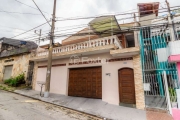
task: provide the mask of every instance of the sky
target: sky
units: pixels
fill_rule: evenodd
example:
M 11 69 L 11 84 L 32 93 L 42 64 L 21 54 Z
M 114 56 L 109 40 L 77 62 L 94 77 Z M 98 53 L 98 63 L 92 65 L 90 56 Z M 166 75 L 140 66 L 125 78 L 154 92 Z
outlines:
M 59 20 L 65 18 L 71 18 L 80 16 L 81 17 L 96 16 L 103 15 L 120 13 L 127 12 L 132 12 L 137 11 L 137 3 L 160 2 L 160 8 L 166 8 L 165 0 L 57 0 L 56 13 L 56 20 Z M 0 5 L 0 38 L 5 37 L 10 38 L 33 28 L 46 22 L 46 21 L 41 14 L 37 9 L 33 9 L 36 8 L 36 7 L 32 0 L 0 0 L 1 4 Z M 85 19 L 87 20 L 56 21 L 55 26 L 55 33 L 56 35 L 61 34 L 66 34 L 78 31 L 88 26 L 82 26 L 82 28 L 77 28 L 78 25 L 87 24 L 93 19 Z M 35 0 L 35 1 L 39 7 L 41 9 L 48 20 L 52 17 L 53 8 L 53 4 L 54 0 Z M 37 33 L 34 33 L 34 30 L 33 31 L 27 33 L 14 38 L 17 39 L 26 40 L 30 40 L 35 41 L 38 37 Z M 42 29 L 42 38 L 45 38 L 50 30 L 50 26 L 46 24 L 36 29 L 35 30 L 40 31 L 38 30 Z M 169 0 L 170 6 L 180 6 L 180 0 Z M 55 42 L 60 42 L 65 38 L 60 37 L 55 40 Z M 45 40 L 47 41 L 43 42 L 41 40 L 41 44 L 46 44 L 49 42 L 46 38 Z M 117 16 L 117 18 L 122 18 L 127 17 L 129 16 Z M 117 21 L 120 23 L 126 23 L 127 21 L 123 20 L 125 21 Z M 19 12 L 17 13 L 6 13 L 8 12 Z M 31 13 L 29 14 L 18 14 L 20 13 Z M 128 20 L 129 23 L 133 20 Z M 23 4 L 19 3 L 21 2 L 25 4 Z M 32 7 L 25 6 L 28 5 Z M 30 8 L 33 7 L 35 8 Z

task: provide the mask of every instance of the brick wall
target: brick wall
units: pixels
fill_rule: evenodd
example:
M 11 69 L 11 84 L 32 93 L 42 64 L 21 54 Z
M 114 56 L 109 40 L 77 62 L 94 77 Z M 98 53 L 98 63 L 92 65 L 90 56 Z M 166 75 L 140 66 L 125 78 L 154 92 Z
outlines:
M 141 61 L 140 55 L 136 55 L 138 56 L 134 56 L 133 59 L 134 72 L 135 88 L 136 104 L 137 109 L 144 109 L 145 107 L 145 99 L 144 95 L 143 82 L 142 72 Z
M 36 62 L 35 61 L 34 66 L 33 73 L 34 71 L 33 76 L 32 85 L 32 89 L 35 90 L 35 87 L 37 80 L 36 81 L 37 75 L 38 63 Z

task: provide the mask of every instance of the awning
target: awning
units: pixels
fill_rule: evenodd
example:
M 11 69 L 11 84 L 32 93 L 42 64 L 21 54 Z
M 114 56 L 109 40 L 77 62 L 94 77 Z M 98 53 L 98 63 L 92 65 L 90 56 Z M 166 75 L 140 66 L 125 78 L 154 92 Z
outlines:
M 108 36 L 111 35 L 116 32 L 120 30 L 120 27 L 117 21 L 115 16 L 113 15 L 109 15 L 111 16 L 106 16 L 98 17 L 93 20 L 89 23 L 90 26 L 93 31 L 94 32 L 98 34 L 99 34 L 104 37 L 104 36 Z

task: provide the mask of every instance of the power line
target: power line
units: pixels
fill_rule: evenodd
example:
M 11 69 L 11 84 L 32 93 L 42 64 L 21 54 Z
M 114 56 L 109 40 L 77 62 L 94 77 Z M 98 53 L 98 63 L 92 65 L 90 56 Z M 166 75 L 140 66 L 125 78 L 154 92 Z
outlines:
M 127 31 L 130 32 L 128 31 L 138 30 L 142 28 L 148 27 L 155 28 L 159 27 L 160 26 L 164 26 L 161 24 L 155 24 L 157 25 L 147 26 L 136 27 L 132 27 L 129 29 L 125 29 L 122 31 L 117 31 L 119 30 L 114 31 L 114 35 L 121 34 L 122 33 L 126 33 Z M 97 35 L 99 34 L 91 33 L 87 32 L 89 33 L 85 33 L 71 34 L 66 34 L 59 36 L 54 36 L 57 38 L 62 37 L 75 36 L 79 36 L 92 35 Z M 107 33 L 109 31 L 105 31 L 106 33 L 101 32 L 103 33 L 100 34 L 109 34 L 112 32 L 110 30 L 109 33 Z M 176 23 L 179 24 L 180 24 L 180 23 Z M 170 25 L 169 23 L 168 25 Z
M 100 15 L 95 15 L 97 16 L 82 17 L 81 17 L 67 18 L 58 20 L 56 21 L 61 21 L 74 20 L 86 19 L 90 19 L 100 17 L 104 17 Z M 126 15 L 130 14 L 131 15 L 135 13 L 140 13 L 138 12 L 132 12 L 130 13 L 115 13 L 117 14 L 104 15 L 105 16 L 114 16 L 112 15 L 117 16 L 122 15 Z M 163 9 L 154 9 L 156 10 L 154 11 L 158 10 L 158 11 L 163 10 L 168 10 L 165 8 L 161 8 Z M 145 12 L 149 12 L 153 11 L 155 10 L 145 10 L 147 11 L 141 11 L 142 13 Z M 180 6 L 172 6 L 174 7 L 169 7 L 171 8 L 180 7 Z M 160 11 L 159 13 L 161 13 Z M 140 17 L 140 16 L 139 15 L 139 17 Z M 58 17 L 57 16 L 57 18 L 58 18 Z
M 107 15 L 112 15 L 112 13 L 104 13 L 104 14 L 100 14 L 95 16 L 90 16 L 94 18 L 99 16 L 107 16 Z M 63 18 L 63 19 L 76 19 L 76 18 L 82 18 L 85 17 L 85 16 L 76 16 L 77 17 Z M 125 13 L 130 11 L 137 10 L 137 9 L 127 10 L 127 11 L 124 11 L 119 13 Z M 57 18 L 62 18 L 62 17 L 57 17 Z M 87 17 L 87 16 L 86 16 Z
M 84 25 L 85 26 L 88 24 L 84 24 L 82 25 L 74 25 L 77 26 L 81 26 L 76 28 L 75 29 L 80 28 Z M 133 18 L 135 17 L 131 17 L 127 18 L 121 18 L 121 20 L 125 19 L 123 20 Z M 64 29 L 60 31 L 64 31 L 71 30 L 71 29 L 66 29 L 64 30 Z M 75 27 L 73 26 L 65 26 L 67 27 Z M 137 17 L 139 17 L 138 15 Z M 63 28 L 65 28 L 64 26 Z M 71 28 L 73 29 L 75 28 Z M 47 31 L 49 31 L 48 29 Z M 164 11 L 163 10 L 163 12 L 164 12 Z M 119 20 L 119 19 L 118 18 L 118 20 Z M 101 22 L 100 21 L 100 23 L 101 23 Z M 17 28 L 16 27 L 16 29 L 17 29 Z
M 0 30 L 2 32 L 8 32 L 9 33 L 13 31 L 8 30 Z M 26 34 L 33 35 L 32 33 L 28 33 Z M 21 33 L 23 32 L 17 31 L 15 32 Z
M 71 35 L 78 35 L 74 33 L 73 34 L 58 34 L 61 35 L 61 37 L 71 36 Z M 143 20 L 144 21 L 154 20 L 154 19 Z M 156 24 L 150 25 L 153 26 L 156 25 Z M 78 31 L 74 31 L 74 32 L 78 32 Z M 82 34 L 86 34 L 86 33 L 82 33 Z M 142 21 L 139 21 L 139 22 L 142 22 Z M 87 35 L 89 34 L 89 31 Z M 45 33 L 45 34 L 48 34 L 48 33 Z M 37 37 L 36 39 L 38 39 Z M 157 24 L 160 25 L 160 24 Z M 102 28 L 102 27 L 99 27 Z M 69 32 L 72 33 L 72 32 Z M 32 38 L 32 37 L 29 37 Z M 44 37 L 47 38 L 47 37 Z M 56 37 L 58 37 L 56 36 Z M 162 25 L 162 24 L 161 24 Z M 106 27 L 107 27 L 107 26 Z M 156 26 L 157 27 L 157 26 Z M 128 29 L 129 30 L 129 29 Z M 78 34 L 79 35 L 79 34 Z M 45 35 L 46 36 L 46 35 Z M 27 39 L 27 38 L 26 38 Z
M 170 7 L 173 8 L 178 7 L 180 6 L 172 6 L 174 7 Z M 65 26 L 68 27 L 73 27 L 71 26 Z M 77 26 L 81 26 L 83 25 L 79 25 Z M 133 18 L 132 16 L 131 18 Z M 126 19 L 125 17 L 124 19 Z M 85 23 L 84 25 L 86 25 Z M 16 0 L 16 1 L 17 1 L 18 0 Z M 172 11 L 173 11 L 173 10 L 172 9 Z M 138 15 L 138 17 L 139 17 L 139 16 Z M 70 30 L 70 29 L 69 28 L 69 30 Z M 63 31 L 64 31 L 64 30 L 63 29 Z
M 24 34 L 37 28 L 46 24 L 48 22 L 46 22 L 42 24 L 29 30 L 15 36 L 11 37 L 11 39 Z
M 7 13 L 7 14 L 16 19 L 18 18 L 16 17 L 12 16 L 10 13 Z M 0 10 L 4 11 L 4 10 L 0 8 Z M 28 25 L 27 22 L 26 24 Z M 19 20 L 20 19 L 18 19 L 18 20 Z M 30 25 L 29 24 L 29 26 L 30 26 Z
M 71 29 L 69 28 L 69 29 L 62 29 L 62 30 L 59 30 L 54 32 L 62 32 L 62 31 L 68 31 L 68 30 L 72 30 L 72 29 L 79 29 L 79 28 L 84 28 L 85 26 L 75 27 L 75 28 L 71 28 Z M 86 25 L 87 26 L 87 25 Z
M 112 22 L 117 21 L 115 20 L 111 20 L 113 21 L 107 21 L 109 22 L 106 21 L 94 23 L 93 25 L 101 25 Z M 127 18 L 118 19 L 116 20 L 118 21 L 128 19 L 134 18 L 135 17 L 131 17 Z M 99 29 L 104 28 L 111 27 L 111 25 L 107 25 L 104 27 L 98 27 Z M 140 22 L 153 20 L 155 19 L 146 19 L 148 20 L 137 21 Z M 62 31 L 64 30 L 60 31 L 58 32 L 64 32 Z M 70 30 L 74 30 L 72 29 L 67 29 Z M 76 32 L 80 32 L 78 31 L 73 31 Z M 115 26 L 117 25 L 112 25 Z M 71 31 L 70 33 L 72 33 Z M 163 18 L 164 18 L 164 17 L 163 16 Z M 75 28 L 74 27 L 74 29 L 75 29 Z M 65 29 L 65 31 L 66 31 L 66 30 Z
M 51 28 L 51 26 L 49 22 L 45 16 L 40 9 L 34 0 L 32 0 L 42 15 L 45 19 Z
M 24 5 L 34 9 L 37 10 L 39 10 L 37 8 L 33 7 L 22 2 L 21 1 L 15 0 L 17 2 Z M 44 11 L 41 11 L 47 14 L 50 14 Z
M 26 30 L 24 29 L 17 28 L 6 26 L 0 25 L 2 27 L 8 28 L 21 30 Z
M 125 19 L 131 19 L 129 18 L 122 18 Z M 100 22 L 101 24 L 103 23 L 101 22 Z M 162 11 L 165 12 L 167 11 Z M 148 19 L 151 20 L 153 19 Z M 146 21 L 148 20 L 143 20 Z M 131 18 L 133 18 L 132 16 Z M 140 20 L 139 22 L 141 22 Z M 78 26 L 80 26 L 79 24 Z M 69 30 L 71 30 L 70 28 Z M 122 20 L 122 19 L 121 18 L 121 20 Z M 74 29 L 74 28 L 73 27 L 73 29 Z
M 83 26 L 82 27 L 72 28 L 72 29 L 64 29 L 65 30 L 57 31 L 55 33 L 57 33 L 57 32 L 63 32 L 63 31 L 72 30 L 74 29 L 82 28 Z M 107 22 L 106 20 L 105 22 L 100 22 L 95 25 L 100 25 L 115 21 L 114 19 L 113 21 L 109 21 Z M 134 18 L 134 17 L 129 17 L 129 18 L 122 18 L 122 19 L 117 19 L 117 21 L 124 20 L 124 19 L 130 19 L 130 18 Z M 150 20 L 154 20 L 154 19 L 147 19 L 147 20 L 138 21 L 138 22 L 143 22 L 143 21 L 150 21 Z M 76 34 L 74 32 L 79 32 L 79 31 L 71 31 L 71 32 L 68 32 L 68 33 L 73 33 L 73 34 Z M 105 27 L 97 27 L 101 29 L 101 28 L 111 27 L 111 25 L 108 26 L 105 26 Z M 56 34 L 56 35 L 63 35 L 63 34 Z M 49 33 L 45 33 L 45 34 L 49 34 Z M 113 25 L 113 26 L 116 26 L 116 25 Z M 164 17 L 163 17 L 164 18 Z M 86 25 L 87 26 L 87 25 Z M 67 33 L 67 32 L 66 32 Z
M 115 15 L 124 15 L 137 13 L 139 12 L 135 12 L 127 13 L 127 12 L 135 10 L 137 10 L 137 8 L 136 8 L 134 9 L 133 9 L 125 11 L 118 13 L 115 14 L 111 13 L 107 13 L 101 14 L 94 16 L 90 16 L 89 19 L 90 17 L 94 18 L 102 16 Z M 77 17 L 64 18 L 60 20 L 72 19 L 81 18 L 85 18 L 88 16 L 84 17 L 86 16 L 75 16 Z M 163 8 L 161 9 L 154 9 L 157 10 L 162 10 L 167 8 Z M 178 7 L 180 6 L 174 6 L 170 8 Z M 147 12 L 147 10 L 145 11 L 140 11 L 143 12 Z M 160 4 L 164 3 L 166 2 L 162 2 Z M 61 17 L 56 17 L 59 18 L 63 18 Z M 148 11 L 152 11 L 154 10 L 150 10 Z M 123 13 L 125 14 L 122 14 Z
M 151 27 L 152 29 L 155 28 L 166 25 L 164 24 L 154 24 L 152 25 L 146 25 L 138 27 L 139 26 L 135 27 L 130 27 L 129 29 L 125 29 L 122 31 L 116 30 L 116 32 L 115 30 L 113 34 L 115 35 L 120 34 L 125 32 L 130 31 L 138 30 L 142 28 Z M 63 37 L 74 36 L 79 36 L 94 35 L 99 35 L 93 32 L 89 33 L 88 31 L 87 33 L 83 33 L 71 34 L 64 34 L 63 36 L 63 34 L 60 36 L 54 36 L 57 38 Z M 111 29 L 110 31 L 105 31 L 100 34 L 110 34 L 111 33 Z M 28 40 L 29 41 L 38 41 L 38 38 L 36 38 Z M 43 37 L 45 38 L 41 38 L 41 41 L 49 41 L 44 39 L 47 39 L 47 37 Z M 176 24 L 180 24 L 180 23 L 174 23 Z M 167 24 L 170 25 L 172 24 Z M 43 39 L 45 40 L 42 40 Z
M 24 13 L 16 12 L 4 11 L 0 11 L 1 12 L 9 13 L 16 14 L 21 14 L 34 15 L 40 15 L 40 14 L 28 13 Z

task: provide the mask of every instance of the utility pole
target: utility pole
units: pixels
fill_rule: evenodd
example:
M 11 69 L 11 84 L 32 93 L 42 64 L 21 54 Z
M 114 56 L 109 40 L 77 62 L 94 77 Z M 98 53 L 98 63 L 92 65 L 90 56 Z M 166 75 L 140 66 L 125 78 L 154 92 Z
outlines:
M 36 31 L 33 31 L 39 36 L 38 47 L 40 46 L 40 42 L 42 29 L 41 30 L 40 28 L 39 33 L 36 33 L 38 31 L 34 30 Z
M 169 15 L 168 13 L 168 22 L 170 25 L 170 34 L 172 41 L 177 40 L 175 27 L 173 19 L 173 15 L 171 13 L 169 2 L 167 0 L 165 1 L 167 5 Z
M 55 22 L 56 7 L 56 0 L 54 0 L 53 14 L 52 17 L 52 23 L 50 37 L 50 43 L 49 47 L 48 62 L 47 71 L 46 75 L 46 79 L 45 88 L 44 97 L 47 97 L 45 98 L 49 97 L 50 86 L 51 72 L 52 62 L 52 58 L 53 44 L 54 36 Z

